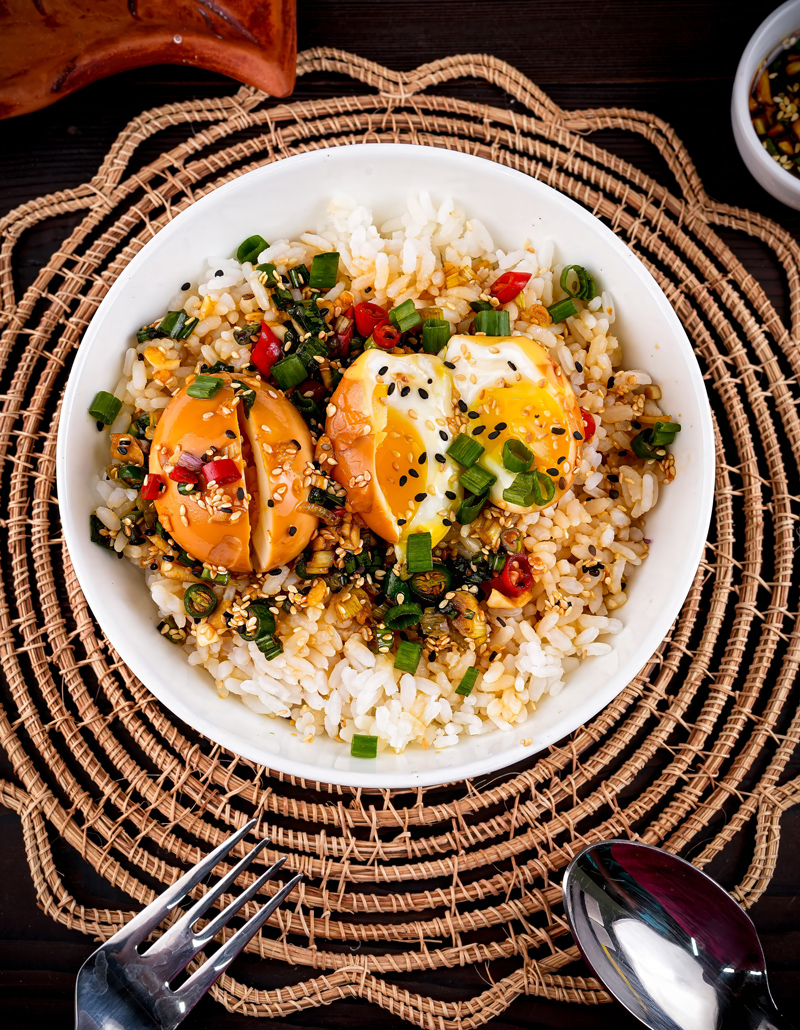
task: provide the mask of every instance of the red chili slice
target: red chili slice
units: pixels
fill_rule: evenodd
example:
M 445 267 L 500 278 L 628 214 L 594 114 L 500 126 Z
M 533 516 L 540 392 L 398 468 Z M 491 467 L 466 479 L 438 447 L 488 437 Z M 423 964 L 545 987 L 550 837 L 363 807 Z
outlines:
M 266 322 L 262 321 L 259 337 L 251 353 L 251 362 L 265 378 L 271 374 L 271 368 L 282 355 L 282 345 L 279 339 Z
M 494 578 L 500 580 L 500 585 L 496 588 L 510 598 L 518 597 L 530 589 L 533 583 L 533 577 L 527 557 L 521 554 L 510 554 L 499 577 Z
M 203 473 L 204 477 L 208 483 L 215 482 L 220 485 L 224 485 L 235 481 L 241 479 L 241 472 L 233 460 L 226 458 L 221 458 L 210 462 L 204 466 Z
M 355 306 L 353 311 L 356 327 L 360 335 L 366 338 L 373 334 L 375 328 L 388 322 L 389 318 L 387 311 L 378 305 L 366 301 Z
M 505 272 L 496 280 L 491 287 L 491 294 L 495 297 L 502 303 L 507 303 L 513 300 L 524 288 L 531 278 L 531 273 L 509 272 Z
M 175 466 L 169 474 L 169 478 L 175 482 L 196 484 L 199 478 L 198 474 L 180 466 Z
M 586 430 L 586 439 L 590 439 L 596 432 L 596 421 L 593 415 L 582 406 L 580 410 Z
M 326 397 L 328 391 L 322 383 L 312 379 L 308 379 L 298 385 L 295 389 L 297 395 L 317 402 Z
M 399 342 L 402 334 L 399 329 L 387 322 L 386 324 L 379 325 L 375 327 L 372 333 L 373 342 L 379 347 L 383 349 L 393 349 Z
M 150 473 L 145 476 L 142 484 L 140 492 L 142 499 L 147 500 L 154 500 L 159 497 L 164 487 L 163 479 L 160 474 Z

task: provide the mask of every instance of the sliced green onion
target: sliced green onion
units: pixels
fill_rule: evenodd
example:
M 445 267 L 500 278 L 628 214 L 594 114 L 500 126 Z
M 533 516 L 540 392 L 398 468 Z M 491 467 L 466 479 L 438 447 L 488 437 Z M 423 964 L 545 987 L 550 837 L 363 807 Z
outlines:
M 255 234 L 242 242 L 239 246 L 236 253 L 236 257 L 239 262 L 249 262 L 253 263 L 257 260 L 260 253 L 269 247 L 268 243 L 260 234 Z
M 398 645 L 394 662 L 394 668 L 404 672 L 415 674 L 421 659 L 423 647 L 421 643 L 413 643 L 409 641 L 401 641 Z
M 479 311 L 476 315 L 474 322 L 475 331 L 483 333 L 488 336 L 506 337 L 510 335 L 510 316 L 507 310 L 492 309 Z
M 580 265 L 568 265 L 563 269 L 560 279 L 560 285 L 570 298 L 576 298 L 589 302 L 596 296 L 596 285 L 593 275 Z M 575 275 L 577 282 L 577 289 L 570 289 L 569 282 L 571 273 Z
M 489 311 L 494 310 L 492 304 L 486 301 L 479 301 L 470 301 L 470 308 L 475 312 L 485 311 Z
M 272 366 L 272 372 L 279 387 L 285 391 L 304 381 L 307 377 L 307 369 L 299 355 L 293 354 L 282 359 Z
M 114 542 L 103 522 L 97 515 L 93 514 L 90 517 L 90 541 L 107 549 L 112 548 Z
M 151 425 L 150 413 L 144 413 L 131 421 L 127 432 L 138 439 L 146 439 L 146 433 Z
M 532 452 L 520 441 L 516 439 L 505 440 L 502 457 L 504 467 L 508 470 L 515 473 L 527 471 L 529 469 L 534 457 Z
M 504 490 L 503 497 L 507 502 L 523 507 L 529 507 L 533 505 L 543 506 L 551 501 L 555 493 L 555 485 L 552 478 L 537 470 L 529 472 L 524 472 L 517 475 L 511 486 Z
M 461 696 L 468 697 L 472 692 L 478 676 L 478 669 L 473 666 L 467 669 L 459 684 L 456 688 L 455 692 Z
M 431 571 L 433 567 L 432 550 L 432 538 L 430 532 L 412 533 L 407 540 L 406 561 L 408 572 L 412 574 Z
M 433 564 L 431 570 L 413 575 L 410 582 L 414 593 L 429 604 L 440 600 L 450 588 L 452 577 L 451 573 L 445 566 L 438 564 Z
M 462 501 L 456 514 L 456 521 L 462 525 L 467 525 L 472 523 L 479 515 L 488 499 L 488 491 L 478 495 L 466 498 Z
M 578 310 L 574 302 L 570 297 L 550 305 L 547 309 L 554 323 L 559 323 L 564 321 L 567 317 L 571 317 L 577 315 Z
M 296 288 L 301 288 L 309 283 L 310 274 L 306 265 L 302 263 L 288 270 L 287 275 L 292 286 Z
M 271 634 L 267 634 L 256 639 L 256 645 L 268 661 L 273 659 L 278 656 L 283 652 L 283 647 L 282 643 L 278 638 Z
M 112 424 L 119 412 L 122 405 L 122 401 L 109 392 L 103 391 L 99 391 L 96 395 L 89 407 L 88 412 L 92 418 L 106 425 Z
M 466 469 L 470 468 L 474 465 L 484 452 L 485 448 L 475 439 L 463 433 L 455 437 L 447 449 L 447 454 Z
M 177 311 L 168 311 L 160 323 L 157 328 L 158 332 L 163 335 L 175 339 L 180 338 L 181 333 L 187 320 L 187 314 L 182 310 Z
M 265 285 L 271 288 L 277 287 L 277 271 L 276 266 L 272 263 L 268 262 L 266 263 L 258 264 L 256 268 L 259 272 L 266 273 Z
M 555 483 L 551 477 L 537 470 L 534 474 L 532 488 L 533 498 L 536 505 L 541 506 L 548 504 L 553 499 L 555 492 Z
M 118 467 L 117 478 L 128 487 L 134 488 L 138 489 L 142 485 L 145 474 L 145 470 L 142 466 L 134 465 L 123 465 Z
M 356 758 L 373 759 L 377 756 L 378 736 L 359 734 L 354 734 L 351 741 L 351 756 Z
M 329 353 L 329 349 L 325 341 L 321 340 L 317 337 L 312 337 L 301 344 L 296 353 L 307 369 L 310 370 L 317 367 L 318 363 L 314 360 L 315 356 L 326 357 Z
M 408 595 L 408 590 L 406 582 L 391 569 L 385 579 L 385 593 L 388 600 L 395 602 L 400 594 L 404 594 L 404 600 Z
M 290 290 L 275 286 L 272 297 L 275 307 L 279 310 L 285 310 L 295 303 L 294 297 Z
M 177 338 L 183 340 L 187 339 L 193 332 L 199 321 L 199 317 L 194 317 L 186 320 L 182 328 L 178 334 Z
M 336 252 L 315 255 L 312 261 L 310 272 L 309 285 L 316 289 L 329 289 L 336 285 L 340 254 Z
M 415 327 L 421 324 L 422 320 L 414 304 L 413 300 L 409 299 L 389 311 L 389 318 L 391 323 L 402 332 L 406 332 Z
M 673 422 L 656 422 L 650 432 L 650 444 L 656 447 L 667 447 L 674 443 L 675 437 L 681 430 L 681 423 Z
M 489 558 L 489 565 L 493 572 L 501 572 L 505 566 L 507 559 L 507 554 L 500 552 L 492 554 Z
M 207 617 L 213 613 L 217 606 L 218 601 L 215 593 L 211 587 L 204 584 L 195 584 L 186 589 L 183 601 L 185 610 L 190 617 L 197 618 Z
M 256 601 L 249 604 L 246 609 L 246 622 L 255 617 L 256 621 L 255 627 L 249 631 L 245 624 L 236 630 L 245 641 L 253 641 L 275 632 L 276 625 L 274 615 L 270 612 L 268 603 Z
M 428 319 L 423 324 L 423 331 L 422 340 L 423 348 L 426 353 L 438 353 L 448 342 L 450 338 L 450 323 L 443 319 Z
M 178 483 L 177 486 L 178 492 L 182 495 L 190 495 L 197 491 L 198 488 L 196 483 Z
M 186 632 L 178 627 L 173 617 L 171 615 L 157 625 L 157 631 L 173 644 L 182 644 L 186 638 Z
M 213 575 L 210 570 L 204 567 L 200 578 L 217 585 L 226 586 L 230 580 L 230 574 L 226 572 Z
M 194 398 L 205 399 L 209 399 L 215 396 L 223 386 L 223 379 L 202 373 L 197 376 L 194 381 L 187 389 L 187 394 Z
M 460 482 L 463 488 L 471 493 L 480 495 L 486 493 L 497 480 L 497 476 L 477 465 L 473 465 L 464 472 L 460 478 Z
M 413 602 L 406 602 L 395 606 L 388 611 L 385 617 L 385 624 L 388 629 L 397 630 L 405 629 L 419 622 L 423 614 L 423 609 L 417 604 Z
M 394 631 L 384 626 L 380 626 L 376 628 L 374 638 L 376 651 L 380 654 L 385 654 L 389 652 L 393 646 L 394 642 Z

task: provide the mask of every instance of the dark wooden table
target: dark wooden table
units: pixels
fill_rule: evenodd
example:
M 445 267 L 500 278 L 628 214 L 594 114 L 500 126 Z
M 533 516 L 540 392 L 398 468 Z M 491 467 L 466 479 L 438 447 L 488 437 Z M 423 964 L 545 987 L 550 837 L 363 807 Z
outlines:
M 750 178 L 734 147 L 728 114 L 732 77 L 745 42 L 776 0 L 592 0 L 569 4 L 561 0 L 439 0 L 435 4 L 416 0 L 298 0 L 299 48 L 321 45 L 340 47 L 400 70 L 451 54 L 487 51 L 521 69 L 564 107 L 625 106 L 651 111 L 670 123 L 688 146 L 709 193 L 716 199 L 758 210 L 798 234 L 800 215 L 777 204 Z M 235 90 L 231 80 L 185 68 L 157 67 L 108 78 L 44 111 L 3 123 L 0 150 L 0 211 L 4 212 L 39 195 L 86 181 L 93 174 L 114 137 L 131 117 L 153 106 Z M 53 922 L 37 908 L 17 817 L 0 809 L 0 1023 L 7 1028 L 71 1027 L 74 974 L 93 947 L 88 939 Z M 769 889 L 752 911 L 765 947 L 774 994 L 787 1013 L 800 1013 L 800 810 L 785 814 L 779 863 Z M 641 1025 L 616 1007 L 584 1008 L 520 998 L 491 1029 L 524 1027 L 596 1029 L 613 1025 L 621 1030 Z M 324 1010 L 310 1010 L 284 1022 L 294 1027 L 369 1027 L 379 1020 L 387 1029 L 407 1026 L 368 1004 L 343 1002 Z M 760 280 L 781 313 L 786 311 L 786 288 L 765 247 L 731 234 L 729 241 L 751 272 Z M 78 887 L 80 900 L 91 905 L 125 904 L 125 897 L 114 898 L 103 881 L 65 849 L 55 846 L 59 871 Z M 17 287 L 24 287 L 56 245 L 62 228 L 50 225 L 23 240 Z M 663 168 L 657 153 L 641 140 L 606 132 L 602 144 L 655 176 Z M 207 999 L 186 1022 L 187 1029 L 252 1030 L 255 1021 L 231 1015 Z M 334 75 L 299 80 L 295 97 L 333 96 L 342 91 L 345 81 Z M 472 996 L 482 986 L 474 971 L 452 971 L 452 983 L 437 993 L 449 999 Z M 711 871 L 725 884 L 736 883 L 747 861 L 731 847 Z M 456 82 L 450 91 L 465 98 L 506 105 L 509 99 L 489 86 Z M 269 968 L 250 978 L 269 986 Z M 10 772 L 0 759 L 0 775 Z

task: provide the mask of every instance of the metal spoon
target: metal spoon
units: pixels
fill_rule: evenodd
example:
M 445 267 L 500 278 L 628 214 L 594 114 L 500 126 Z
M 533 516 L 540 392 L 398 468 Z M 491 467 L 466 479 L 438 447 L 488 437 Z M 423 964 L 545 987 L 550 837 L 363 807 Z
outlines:
M 591 845 L 580 852 L 568 866 L 562 883 L 567 917 L 578 945 L 588 964 L 613 996 L 651 1030 L 795 1030 L 794 1025 L 778 1012 L 769 990 L 764 956 L 754 925 L 737 903 L 712 879 L 681 858 L 654 847 L 621 839 Z

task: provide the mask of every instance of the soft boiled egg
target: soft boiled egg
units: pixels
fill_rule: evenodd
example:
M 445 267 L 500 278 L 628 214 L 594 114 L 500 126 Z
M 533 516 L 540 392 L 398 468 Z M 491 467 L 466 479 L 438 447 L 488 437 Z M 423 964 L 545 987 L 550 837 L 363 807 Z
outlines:
M 519 441 L 533 454 L 532 469 L 551 477 L 555 488 L 555 494 L 546 504 L 556 503 L 573 481 L 584 435 L 584 424 L 576 396 L 561 368 L 540 345 L 524 336 L 499 337 L 456 335 L 450 339 L 444 354 L 454 378 L 460 411 L 467 417 L 467 425 L 461 430 L 476 439 L 485 449 L 477 463 L 498 477 L 490 489 L 490 499 L 496 506 L 513 511 L 531 510 L 503 500 L 503 492 L 514 483 L 517 473 L 506 468 L 502 459 L 506 441 Z
M 454 520 L 453 513 L 463 493 L 458 484 L 460 469 L 445 452 L 458 429 L 453 407 L 453 382 L 442 359 L 426 354 L 392 354 L 372 348 L 358 357 L 345 371 L 330 403 L 326 428 L 337 463 L 333 475 L 346 490 L 350 509 L 360 514 L 371 530 L 394 545 L 402 558 L 408 535 L 430 531 L 433 547 L 443 539 Z
M 165 409 L 157 425 L 150 454 L 149 472 L 160 476 L 166 488 L 154 502 L 164 528 L 181 548 L 198 560 L 220 571 L 238 572 L 263 571 L 288 563 L 307 546 L 317 525 L 317 518 L 297 511 L 298 503 L 308 500 L 307 468 L 314 458 L 309 430 L 297 410 L 281 393 L 265 385 L 256 377 L 215 373 L 222 384 L 212 398 L 194 397 L 188 393 L 189 384 L 177 393 Z M 231 460 L 240 475 L 229 482 L 208 481 L 200 469 L 196 488 L 190 493 L 181 493 L 169 473 L 188 461 L 190 469 L 223 459 Z

